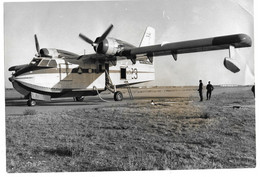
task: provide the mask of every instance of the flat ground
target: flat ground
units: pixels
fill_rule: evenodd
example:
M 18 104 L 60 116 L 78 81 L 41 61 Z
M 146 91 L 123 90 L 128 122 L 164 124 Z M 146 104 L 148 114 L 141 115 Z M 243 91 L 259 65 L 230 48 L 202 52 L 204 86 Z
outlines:
M 173 88 L 133 89 L 134 101 L 127 98 L 121 102 L 113 102 L 111 94 L 103 93 L 102 97 L 110 102 L 104 102 L 95 97 L 87 97 L 86 101 L 80 103 L 72 102 L 72 99 L 55 100 L 50 103 L 39 102 L 37 107 L 30 108 L 26 106 L 26 101 L 22 100 L 10 90 L 6 90 L 6 142 L 7 172 L 54 172 L 67 171 L 71 172 L 84 171 L 112 171 L 180 169 L 244 168 L 254 168 L 256 164 L 255 121 L 255 102 L 250 87 L 216 87 L 210 101 L 199 102 L 198 94 L 195 87 L 177 87 Z M 153 99 L 156 105 L 150 104 Z

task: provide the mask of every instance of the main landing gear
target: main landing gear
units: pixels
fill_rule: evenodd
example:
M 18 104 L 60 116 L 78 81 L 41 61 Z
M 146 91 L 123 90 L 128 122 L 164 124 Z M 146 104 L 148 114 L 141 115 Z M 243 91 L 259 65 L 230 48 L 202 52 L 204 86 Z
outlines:
M 122 92 L 118 91 L 117 92 L 116 85 L 114 85 L 107 70 L 105 70 L 106 83 L 105 88 L 111 92 L 114 93 L 114 100 L 117 101 L 121 101 L 123 100 L 123 96 Z
M 114 100 L 117 101 L 122 101 L 123 100 L 123 96 L 122 92 L 118 91 L 117 90 L 114 94 Z

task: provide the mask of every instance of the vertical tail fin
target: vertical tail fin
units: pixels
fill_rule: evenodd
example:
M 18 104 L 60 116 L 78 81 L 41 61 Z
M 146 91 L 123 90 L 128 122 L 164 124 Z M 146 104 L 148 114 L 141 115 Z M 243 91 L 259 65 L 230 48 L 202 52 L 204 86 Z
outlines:
M 146 29 L 145 33 L 144 33 L 143 37 L 139 46 L 140 47 L 152 45 L 156 44 L 155 43 L 155 29 L 151 27 L 148 26 Z

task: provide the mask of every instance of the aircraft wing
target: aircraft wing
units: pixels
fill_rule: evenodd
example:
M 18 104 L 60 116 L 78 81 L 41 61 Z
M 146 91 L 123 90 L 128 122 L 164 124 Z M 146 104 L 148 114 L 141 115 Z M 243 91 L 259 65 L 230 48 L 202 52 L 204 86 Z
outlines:
M 90 59 L 97 60 L 106 60 L 104 59 L 108 56 L 104 54 L 88 54 L 86 55 L 82 55 L 77 58 L 78 60 L 81 59 L 84 61 L 85 60 L 92 60 Z
M 224 66 L 229 70 L 235 73 L 240 70 L 238 66 L 237 61 L 233 59 L 234 53 L 235 48 L 250 47 L 252 44 L 251 38 L 245 34 L 234 34 L 232 35 L 223 36 L 201 39 L 185 41 L 170 43 L 163 43 L 161 44 L 130 48 L 124 49 L 113 55 L 103 54 L 95 53 L 97 54 L 83 55 L 78 57 L 78 59 L 87 60 L 111 61 L 112 64 L 116 65 L 117 58 L 127 58 L 131 60 L 135 64 L 137 60 L 149 59 L 151 63 L 153 61 L 153 57 L 155 56 L 172 55 L 175 60 L 177 60 L 177 55 L 180 54 L 198 52 L 209 51 L 214 50 L 229 49 L 229 57 L 224 58 Z
M 116 61 L 119 56 L 110 55 L 102 54 L 95 53 L 95 54 L 82 55 L 77 58 L 78 61 L 80 59 L 85 62 L 89 61 L 93 61 L 108 62 L 108 61 L 112 63 L 115 67 L 116 63 Z
M 217 50 L 225 49 L 229 49 L 230 45 L 236 48 L 246 47 L 250 47 L 252 44 L 251 38 L 248 35 L 244 34 L 236 34 L 234 35 L 222 36 L 209 38 L 201 39 L 186 41 L 172 43 L 168 43 L 149 46 L 135 48 L 124 51 L 125 55 L 136 56 L 141 54 L 145 54 L 149 57 L 156 56 L 170 55 L 174 55 L 173 56 L 176 61 L 177 57 L 177 54 L 189 53 L 206 51 Z

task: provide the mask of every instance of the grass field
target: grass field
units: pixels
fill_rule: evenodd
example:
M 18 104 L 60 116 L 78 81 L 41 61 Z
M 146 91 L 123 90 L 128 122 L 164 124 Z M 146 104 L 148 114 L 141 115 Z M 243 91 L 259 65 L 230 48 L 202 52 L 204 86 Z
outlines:
M 255 123 L 255 114 L 254 99 L 249 87 L 238 87 L 234 88 L 215 88 L 211 101 L 198 102 L 197 94 L 194 90 L 190 89 L 188 94 L 173 98 L 160 98 L 154 99 L 156 105 L 151 105 L 149 100 L 137 100 L 129 101 L 125 104 L 107 104 L 103 107 L 74 109 L 56 113 L 40 112 L 28 110 L 21 115 L 6 115 L 6 122 L 7 172 L 53 172 L 106 171 L 117 171 L 183 169 L 242 168 L 254 168 L 256 164 Z

